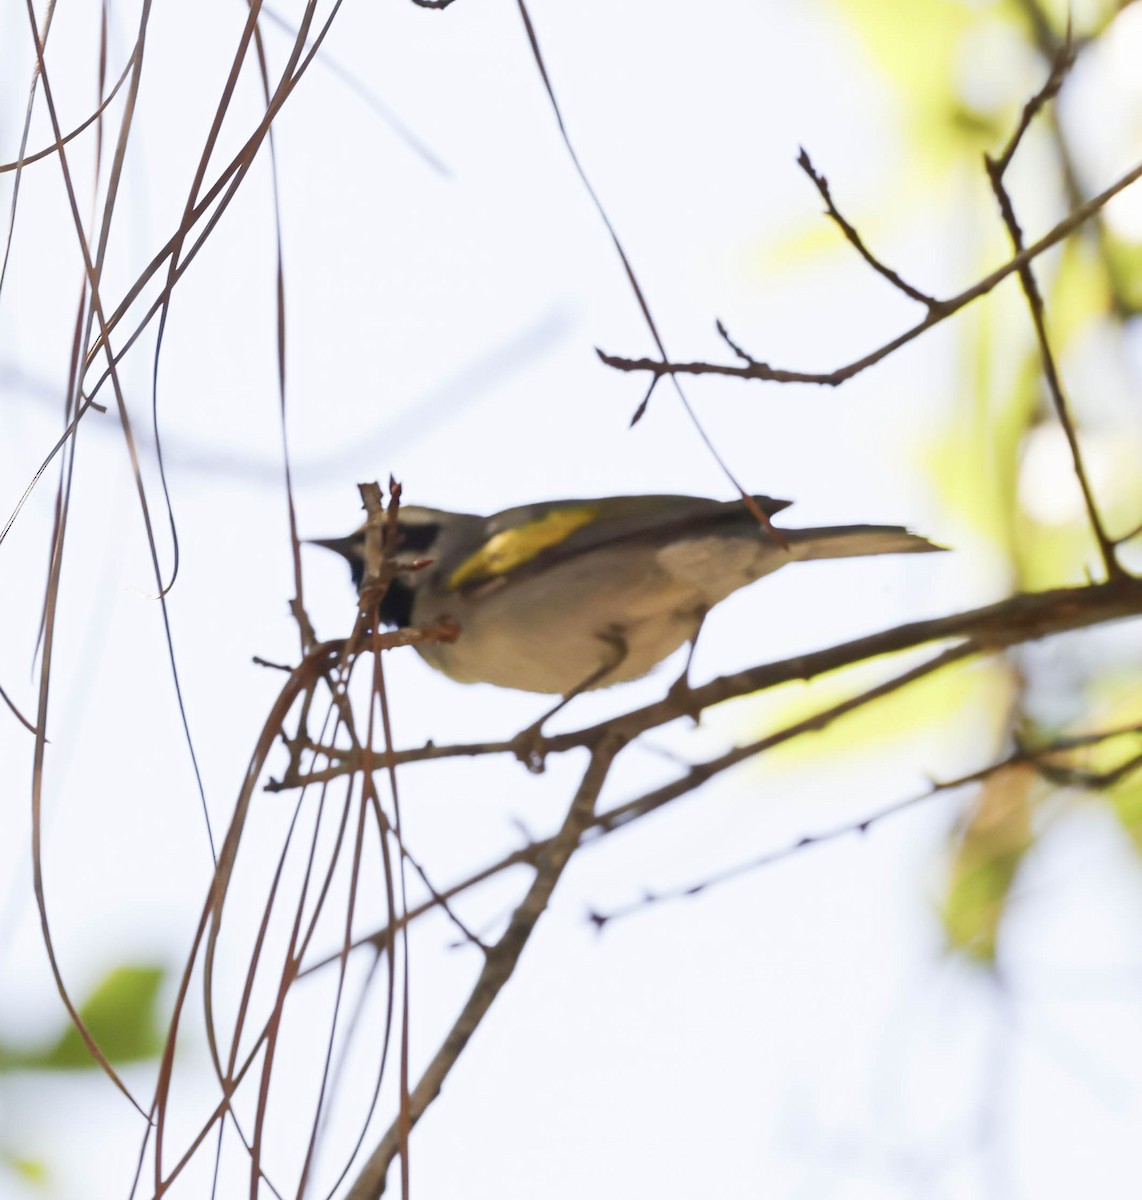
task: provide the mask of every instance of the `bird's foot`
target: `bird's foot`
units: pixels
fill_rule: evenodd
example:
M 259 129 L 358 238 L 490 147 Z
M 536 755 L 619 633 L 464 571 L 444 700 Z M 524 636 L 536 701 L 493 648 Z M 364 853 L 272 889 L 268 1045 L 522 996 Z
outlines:
M 701 709 L 694 704 L 692 694 L 687 663 L 687 669 L 670 685 L 665 698 L 684 714 L 690 717 L 696 727 L 701 725 Z
M 540 774 L 544 773 L 547 748 L 547 740 L 542 731 L 545 722 L 550 714 L 548 712 L 537 722 L 527 727 L 515 736 L 510 743 L 515 756 L 532 774 Z

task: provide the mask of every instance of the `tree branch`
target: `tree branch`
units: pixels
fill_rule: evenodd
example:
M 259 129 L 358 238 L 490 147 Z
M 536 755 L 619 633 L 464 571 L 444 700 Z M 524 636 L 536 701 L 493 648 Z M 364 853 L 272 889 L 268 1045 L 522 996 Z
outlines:
M 991 604 L 942 617 L 924 619 L 774 662 L 762 664 L 694 686 L 679 687 L 664 698 L 623 715 L 578 730 L 540 737 L 537 748 L 547 755 L 592 746 L 614 732 L 628 742 L 649 730 L 688 716 L 694 716 L 717 704 L 797 680 L 805 680 L 881 656 L 940 641 L 962 639 L 970 642 L 970 653 L 984 653 L 1108 622 L 1142 615 L 1142 581 L 1127 575 L 1105 583 L 1020 594 Z M 514 739 L 496 741 L 423 746 L 392 752 L 396 764 L 515 753 Z M 347 761 L 292 780 L 293 785 L 327 781 L 356 768 Z M 285 783 L 273 783 L 268 790 L 283 790 Z
M 838 386 L 879 362 L 978 298 L 991 292 L 997 285 L 1064 239 L 1099 212 L 1116 195 L 1142 178 L 1141 163 L 1107 188 L 1073 211 L 1040 239 L 969 288 L 943 302 L 908 330 L 863 357 L 830 372 L 809 372 L 776 368 L 752 358 L 740 365 L 699 361 L 678 362 L 610 355 L 597 348 L 600 360 L 614 369 L 625 372 L 650 372 L 654 377 L 685 375 L 718 375 L 761 381 Z
M 1083 461 L 1077 435 L 1063 390 L 1062 383 L 1046 328 L 1045 306 L 1031 265 L 1028 261 L 1019 267 L 1018 274 L 1033 322 L 1047 387 L 1070 450 L 1073 468 L 1081 489 L 1087 513 L 1108 578 L 1121 578 L 1126 574 L 1117 559 L 1115 545 L 1105 531 Z M 984 165 L 1013 247 L 1017 254 L 1024 249 L 1023 235 L 1009 194 L 1004 183 L 1004 175 L 1024 135 L 1034 117 L 1057 92 L 1074 61 L 1074 51 L 1068 27 L 1068 35 L 1058 51 L 1047 80 L 1038 93 L 1025 105 L 1019 124 L 1006 148 L 997 160 L 984 155 Z
M 905 295 L 923 305 L 932 313 L 942 309 L 943 302 L 915 288 L 909 284 L 895 271 L 884 264 L 868 249 L 859 233 L 837 208 L 832 198 L 827 179 L 816 171 L 805 149 L 801 147 L 797 163 L 813 182 L 826 206 L 826 213 L 840 229 L 843 235 L 870 267 Z
M 1031 764 L 1047 780 L 1060 786 L 1080 787 L 1089 790 L 1106 789 L 1142 765 L 1142 754 L 1133 755 L 1111 770 L 1099 773 L 1058 766 L 1048 761 L 1049 757 L 1131 734 L 1142 733 L 1142 726 L 1135 725 L 1076 737 L 1058 738 L 1037 747 L 1023 747 L 1001 760 L 957 778 L 933 783 L 926 791 L 893 802 L 863 817 L 814 834 L 807 834 L 784 846 L 721 870 L 695 883 L 656 892 L 647 891 L 639 900 L 606 913 L 592 912 L 589 919 L 599 928 L 616 919 L 621 919 L 658 904 L 690 898 L 787 859 L 807 849 L 856 834 L 863 834 L 879 822 L 909 810 L 939 795 L 984 781 L 999 772 L 1020 764 Z
M 624 743 L 618 738 L 604 739 L 594 748 L 590 761 L 558 834 L 551 840 L 537 860 L 535 879 L 515 910 L 502 937 L 490 948 L 479 976 L 465 1006 L 408 1099 L 407 1130 L 397 1121 L 390 1127 L 362 1169 L 347 1195 L 346 1200 L 376 1200 L 384 1193 L 387 1170 L 399 1151 L 403 1140 L 441 1090 L 444 1081 L 483 1018 L 514 971 L 523 950 L 547 906 L 554 888 L 592 818 L 598 797 L 614 759 Z

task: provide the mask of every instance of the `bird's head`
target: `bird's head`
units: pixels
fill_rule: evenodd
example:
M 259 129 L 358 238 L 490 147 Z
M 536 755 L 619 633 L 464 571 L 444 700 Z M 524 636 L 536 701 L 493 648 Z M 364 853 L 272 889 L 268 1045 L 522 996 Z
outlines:
M 399 511 L 395 552 L 399 560 L 421 562 L 435 559 L 449 515 L 439 510 L 404 505 Z M 385 624 L 399 628 L 411 624 L 412 603 L 423 569 L 399 572 L 391 581 L 380 607 L 380 615 Z M 354 586 L 360 589 L 365 571 L 365 525 L 345 537 L 327 539 L 312 539 L 308 542 L 335 552 L 348 561 Z

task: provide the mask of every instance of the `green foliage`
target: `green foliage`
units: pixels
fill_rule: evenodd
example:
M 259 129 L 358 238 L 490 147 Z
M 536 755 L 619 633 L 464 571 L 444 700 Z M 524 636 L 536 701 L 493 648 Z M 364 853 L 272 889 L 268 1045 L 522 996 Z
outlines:
M 1012 79 L 1006 104 L 985 112 L 963 95 L 962 81 L 968 37 L 979 41 L 999 31 L 1000 24 L 1010 21 L 1005 5 L 994 6 L 985 15 L 958 0 L 927 0 L 919 5 L 912 0 L 831 0 L 865 48 L 880 77 L 894 87 L 907 114 L 909 139 L 927 170 L 940 173 L 961 165 L 965 153 L 978 163 L 982 153 L 993 148 L 1010 126 L 1011 108 L 1026 89 L 1024 80 Z
M 1142 314 L 1142 242 L 1127 240 L 1112 233 L 1107 233 L 1104 243 L 1105 259 L 1109 285 L 1124 306 L 1128 315 Z
M 866 52 L 878 82 L 894 94 L 905 172 L 885 171 L 879 190 L 856 208 L 845 203 L 845 181 L 831 177 L 837 204 L 877 254 L 914 283 L 907 262 L 894 261 L 894 235 L 943 237 L 951 212 L 964 250 L 963 283 L 983 276 L 1012 252 L 983 168 L 983 154 L 1000 155 L 1016 128 L 1025 104 L 1048 77 L 1053 52 L 1071 21 L 1078 54 L 1108 29 L 1122 6 L 1110 0 L 999 1 L 984 6 L 951 0 L 830 0 L 830 5 Z M 1014 276 L 953 318 L 958 354 L 933 431 L 914 451 L 946 522 L 946 539 L 982 565 L 992 594 L 1074 585 L 1102 573 L 1100 555 L 1073 467 L 1070 449 L 1047 385 L 1032 314 Z M 1091 486 L 1111 537 L 1142 521 L 1142 432 L 1117 397 L 1124 388 L 1101 348 L 1120 348 L 1123 321 L 1142 310 L 1142 246 L 1099 218 L 1034 263 L 1050 344 Z M 1142 852 L 1142 772 L 1114 773 L 1142 748 L 1137 734 L 1050 757 L 1059 774 L 1009 767 L 982 786 L 948 849 L 950 868 L 939 907 L 950 946 L 983 962 L 992 960 L 1011 888 L 1039 831 L 1033 818 L 1041 801 L 1059 787 L 1107 806 Z M 984 715 L 1001 745 L 1006 729 L 1023 725 L 1055 681 L 1026 671 L 1022 654 L 978 674 L 959 667 L 889 697 L 766 759 L 767 764 L 802 765 L 821 755 L 884 752 L 902 740 L 953 728 L 958 714 Z M 1052 98 L 1027 129 L 1008 185 L 1028 242 L 1088 195 L 1076 174 L 1074 150 L 1057 124 Z M 881 662 L 779 690 L 761 703 L 764 727 L 781 727 L 875 684 L 897 667 Z M 1059 736 L 1095 732 L 1142 721 L 1137 701 L 1105 700 L 1092 666 L 1076 660 L 1072 676 L 1087 680 L 1061 706 L 1072 714 Z M 833 224 L 816 214 L 802 229 L 784 232 L 762 263 L 768 271 L 796 269 L 826 254 L 854 254 Z M 1125 696 L 1137 697 L 1137 663 L 1123 663 Z M 941 404 L 938 388 L 930 388 L 930 404 Z
M 0 1151 L 0 1166 L 10 1173 L 16 1175 L 26 1183 L 38 1188 L 45 1189 L 50 1179 L 48 1167 L 40 1160 Z
M 807 738 L 797 738 L 770 751 L 759 762 L 760 770 L 791 769 L 812 766 L 823 758 L 867 755 L 884 756 L 928 731 L 947 730 L 961 716 L 969 715 L 973 723 L 983 717 L 990 723 L 1002 724 L 1009 709 L 1014 685 L 1010 669 L 1003 661 L 951 665 L 900 690 L 886 695 L 842 717 Z M 810 682 L 793 682 L 750 699 L 750 727 L 776 731 L 805 719 L 903 672 L 918 661 L 916 652 L 906 652 L 830 672 Z
M 1118 774 L 1136 756 L 1142 753 L 1142 692 L 1135 677 L 1125 674 L 1115 678 L 1103 678 L 1092 692 L 1090 703 L 1091 711 L 1079 732 L 1120 729 L 1125 731 L 1119 736 L 1106 739 L 1075 753 L 1070 759 L 1073 764 L 1097 777 Z M 1112 810 L 1137 851 L 1142 853 L 1142 770 L 1128 770 L 1112 784 L 1107 794 Z
M 1032 843 L 1031 821 L 1034 795 L 1040 782 L 1032 767 L 1017 765 L 996 772 L 980 786 L 963 832 L 954 843 L 949 882 L 942 908 L 943 925 L 952 947 L 982 962 L 991 962 L 995 957 L 997 938 L 1007 899 L 1024 856 Z
M 79 1008 L 80 1017 L 105 1056 L 115 1065 L 147 1060 L 157 1056 L 163 1045 L 162 1025 L 158 1016 L 157 997 L 165 975 L 164 968 L 150 965 L 123 965 L 113 969 L 101 980 Z M 58 1036 L 45 1048 L 35 1049 L 0 1044 L 0 1070 L 32 1069 L 43 1070 L 89 1069 L 97 1066 L 80 1033 L 70 1022 L 65 1022 Z
M 1123 781 L 1112 788 L 1109 795 L 1114 813 L 1126 832 L 1129 836 L 1136 851 L 1142 853 L 1142 772 L 1134 772 Z

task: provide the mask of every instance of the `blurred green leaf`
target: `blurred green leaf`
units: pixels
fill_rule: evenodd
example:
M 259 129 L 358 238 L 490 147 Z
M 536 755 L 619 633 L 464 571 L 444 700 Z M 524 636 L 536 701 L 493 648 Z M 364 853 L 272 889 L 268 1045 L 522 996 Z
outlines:
M 0 1151 L 0 1165 L 34 1186 L 44 1188 L 49 1180 L 49 1174 L 47 1166 L 43 1161 Z
M 1136 771 L 1111 789 L 1109 794 L 1113 810 L 1123 828 L 1130 838 L 1136 851 L 1142 854 L 1142 771 Z
M 1089 711 L 1080 724 L 1068 730 L 1070 734 L 1083 734 L 1118 729 L 1129 731 L 1068 753 L 1064 761 L 1068 766 L 1101 775 L 1113 772 L 1142 752 L 1142 733 L 1128 730 L 1142 726 L 1142 692 L 1136 674 L 1128 672 L 1117 676 L 1102 675 L 1094 683 L 1089 694 Z M 1126 775 L 1104 794 L 1115 815 L 1138 852 L 1142 854 L 1142 771 L 1136 770 Z
M 1014 687 L 1012 672 L 1003 659 L 950 666 L 844 716 L 808 738 L 797 738 L 765 754 L 763 767 L 798 767 L 819 762 L 822 757 L 847 754 L 880 755 L 925 731 L 946 728 L 960 713 L 970 713 L 975 720 L 986 714 L 998 724 L 1007 716 Z M 753 729 L 777 730 L 804 719 L 875 686 L 918 661 L 913 651 L 835 671 L 811 681 L 790 683 L 751 699 L 748 719 Z
M 1111 286 L 1107 261 L 1093 250 L 1088 241 L 1073 238 L 1064 243 L 1057 266 L 1044 297 L 1052 345 L 1056 353 L 1063 351 L 1074 336 L 1087 328 L 1091 322 L 1107 313 L 1111 299 Z M 1040 268 L 1036 274 L 1041 277 L 1044 273 Z
M 1108 231 L 1104 243 L 1107 265 L 1116 293 L 1127 306 L 1131 314 L 1142 313 L 1142 242 L 1127 240 Z
M 1015 765 L 996 772 L 981 785 L 964 829 L 954 848 L 949 885 L 942 909 L 944 927 L 953 948 L 977 960 L 988 963 L 994 959 L 998 932 L 1010 890 L 1031 840 L 1032 791 L 1040 784 L 1034 769 L 1025 765 Z
M 930 486 L 943 507 L 1010 559 L 1019 541 L 1012 516 L 1016 503 L 1020 446 L 1036 418 L 1041 389 L 1039 362 L 1024 331 L 1008 330 L 1011 313 L 1003 297 L 988 297 L 965 315 L 960 327 L 965 374 L 962 401 L 952 408 L 947 423 L 920 452 Z
M 163 1045 L 163 1030 L 158 1018 L 157 996 L 165 975 L 164 968 L 148 965 L 124 965 L 112 969 L 79 1007 L 80 1017 L 108 1060 L 114 1063 L 128 1063 L 157 1057 Z M 44 1050 L 32 1050 L 0 1045 L 0 1069 L 84 1069 L 98 1066 L 77 1029 L 68 1022 L 54 1042 Z
M 989 40 L 1015 44 L 1026 39 L 1022 15 L 1010 4 L 991 5 L 986 12 L 957 0 L 843 0 L 832 0 L 833 7 L 843 14 L 873 60 L 879 77 L 895 87 L 907 118 L 914 154 L 909 169 L 915 173 L 921 159 L 938 175 L 968 162 L 977 170 L 982 153 L 995 149 L 1007 135 L 1019 106 L 1033 87 L 1020 71 L 1010 70 L 1011 79 L 1001 98 L 983 111 L 965 95 L 964 76 L 976 56 L 972 48 Z

